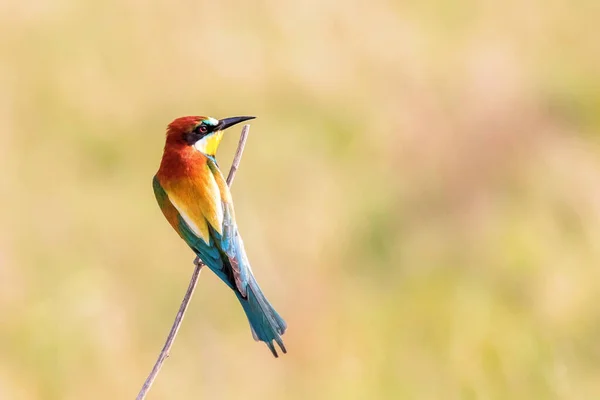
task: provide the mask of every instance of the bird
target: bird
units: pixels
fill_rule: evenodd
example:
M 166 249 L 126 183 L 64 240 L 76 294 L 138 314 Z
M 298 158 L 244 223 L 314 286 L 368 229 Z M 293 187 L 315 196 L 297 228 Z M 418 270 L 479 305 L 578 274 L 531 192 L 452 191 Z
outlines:
M 224 130 L 239 123 L 256 118 L 249 116 L 243 116 L 220 119 L 202 116 L 187 116 L 175 119 L 167 127 L 165 145 L 159 169 L 153 179 L 153 190 L 159 206 L 168 222 L 202 262 L 212 271 L 235 293 L 248 319 L 254 339 L 265 343 L 275 358 L 279 356 L 273 342 L 277 343 L 283 353 L 288 353 L 281 337 L 287 329 L 286 323 L 265 297 L 254 276 L 236 223 L 232 195 L 216 160 L 216 153 L 223 136 Z

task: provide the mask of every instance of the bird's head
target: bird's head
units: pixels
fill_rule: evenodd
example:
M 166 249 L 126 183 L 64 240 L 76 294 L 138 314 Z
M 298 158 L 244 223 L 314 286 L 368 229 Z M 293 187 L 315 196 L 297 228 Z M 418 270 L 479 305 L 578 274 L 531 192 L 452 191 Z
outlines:
M 214 156 L 221 141 L 224 130 L 239 123 L 256 118 L 251 116 L 232 117 L 219 120 L 211 117 L 197 116 L 179 117 L 169 124 L 167 131 L 167 146 L 193 146 L 199 151 L 210 156 Z

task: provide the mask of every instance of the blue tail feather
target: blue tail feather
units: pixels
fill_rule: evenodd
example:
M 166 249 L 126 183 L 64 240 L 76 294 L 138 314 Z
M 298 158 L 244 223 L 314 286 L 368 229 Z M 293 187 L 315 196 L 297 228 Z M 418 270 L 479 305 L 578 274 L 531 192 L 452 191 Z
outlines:
M 238 291 L 237 296 L 244 310 L 249 321 L 254 339 L 265 342 L 275 357 L 278 357 L 273 341 L 277 343 L 283 353 L 287 352 L 281 337 L 284 333 L 287 327 L 286 323 L 270 304 L 262 292 L 256 281 L 252 275 L 250 275 L 248 283 L 247 291 L 245 299 Z

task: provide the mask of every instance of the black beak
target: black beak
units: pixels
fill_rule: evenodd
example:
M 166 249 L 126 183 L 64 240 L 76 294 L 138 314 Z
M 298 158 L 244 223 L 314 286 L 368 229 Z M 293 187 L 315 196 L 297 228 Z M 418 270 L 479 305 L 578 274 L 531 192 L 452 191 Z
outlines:
M 218 125 L 217 126 L 217 130 L 223 130 L 228 128 L 232 126 L 245 121 L 250 120 L 256 118 L 253 116 L 242 116 L 238 117 L 234 117 L 226 118 L 220 120 Z

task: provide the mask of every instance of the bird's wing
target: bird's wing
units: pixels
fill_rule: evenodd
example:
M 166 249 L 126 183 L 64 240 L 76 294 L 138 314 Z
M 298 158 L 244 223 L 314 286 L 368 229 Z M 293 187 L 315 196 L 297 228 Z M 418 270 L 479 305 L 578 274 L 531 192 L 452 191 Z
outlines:
M 185 177 L 174 182 L 161 182 L 155 176 L 154 183 L 154 189 L 157 200 L 167 219 L 183 239 L 211 270 L 215 273 L 232 288 L 236 288 L 245 297 L 248 279 L 247 268 L 240 268 L 238 263 L 232 263 L 230 253 L 239 247 L 237 238 L 237 234 L 229 190 L 221 174 L 215 164 L 206 164 L 206 173 L 195 177 Z
M 234 276 L 236 285 L 241 294 L 245 297 L 251 268 L 247 258 L 241 237 L 238 232 L 232 198 L 227 183 L 217 165 L 213 160 L 208 159 L 207 163 L 218 186 L 221 197 L 221 204 L 223 211 L 223 215 L 222 232 L 218 237 L 214 237 L 215 241 L 228 258 L 229 264 Z

